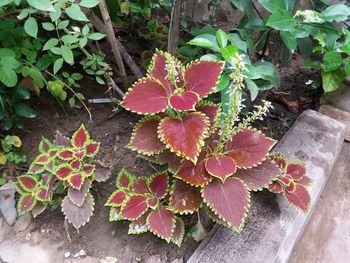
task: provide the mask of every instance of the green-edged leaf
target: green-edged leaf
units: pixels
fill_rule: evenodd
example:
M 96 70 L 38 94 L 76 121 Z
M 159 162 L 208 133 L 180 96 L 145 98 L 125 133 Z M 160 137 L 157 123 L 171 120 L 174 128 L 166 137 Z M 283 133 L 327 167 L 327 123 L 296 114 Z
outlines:
M 165 207 L 162 206 L 157 209 L 153 211 L 151 211 L 147 218 L 147 225 L 150 231 L 159 237 L 165 240 L 169 243 L 173 234 L 175 229 L 176 223 L 173 213 L 165 208 Z
M 29 194 L 24 194 L 20 196 L 17 207 L 19 214 L 23 214 L 30 211 L 35 205 L 36 204 L 36 200 L 32 195 L 28 193 Z
M 33 176 L 29 175 L 21 175 L 23 176 L 19 176 L 17 179 L 22 189 L 29 192 L 33 191 L 36 187 L 38 183 L 37 179 Z
M 148 231 L 147 220 L 148 215 L 147 213 L 143 215 L 138 219 L 136 220 L 131 222 L 129 225 L 128 234 L 139 234 L 144 233 Z
M 179 247 L 181 246 L 185 232 L 185 228 L 184 223 L 182 219 L 178 217 L 175 217 L 175 228 L 173 234 L 171 238 L 171 241 Z

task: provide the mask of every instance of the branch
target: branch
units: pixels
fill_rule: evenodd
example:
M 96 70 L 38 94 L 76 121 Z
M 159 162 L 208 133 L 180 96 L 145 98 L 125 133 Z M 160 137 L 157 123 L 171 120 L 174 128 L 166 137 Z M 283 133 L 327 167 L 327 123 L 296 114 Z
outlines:
M 173 0 L 173 5 L 171 15 L 171 19 L 169 32 L 168 43 L 168 52 L 174 56 L 176 56 L 177 46 L 178 46 L 179 30 L 180 18 L 181 4 L 181 0 Z
M 99 6 L 104 23 L 105 31 L 106 34 L 110 44 L 112 48 L 113 53 L 117 63 L 119 72 L 123 80 L 124 85 L 127 87 L 129 86 L 126 76 L 126 73 L 123 61 L 119 51 L 116 36 L 115 36 L 109 13 L 108 12 L 107 6 L 105 0 L 100 0 L 99 5 Z

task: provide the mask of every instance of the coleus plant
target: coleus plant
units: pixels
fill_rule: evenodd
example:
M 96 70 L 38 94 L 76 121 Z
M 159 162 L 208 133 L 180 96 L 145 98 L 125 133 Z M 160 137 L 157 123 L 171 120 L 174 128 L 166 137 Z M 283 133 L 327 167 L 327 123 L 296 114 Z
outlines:
M 93 158 L 95 157 L 99 150 L 100 144 L 90 139 L 90 135 L 83 125 L 74 133 L 71 139 L 64 136 L 59 132 L 56 133 L 53 143 L 44 137 L 39 145 L 39 154 L 31 164 L 27 173 L 18 177 L 16 185 L 17 190 L 20 195 L 18 203 L 18 210 L 20 214 L 27 212 L 31 212 L 35 217 L 44 211 L 53 200 L 54 195 L 65 194 L 62 204 L 62 211 L 67 219 L 77 229 L 88 222 L 93 213 L 94 207 L 94 199 L 90 191 L 94 181 L 101 182 L 107 180 L 108 176 L 108 169 L 94 162 Z M 66 190 L 62 193 L 59 191 L 60 185 Z
M 147 76 L 134 84 L 125 96 L 122 105 L 129 110 L 145 116 L 136 124 L 128 147 L 147 159 L 161 165 L 168 164 L 168 171 L 146 178 L 138 178 L 122 170 L 117 178 L 117 188 L 105 205 L 111 206 L 110 221 L 125 219 L 131 221 L 129 233 L 144 232 L 148 230 L 169 242 L 173 241 L 179 245 L 178 239 L 183 227 L 179 215 L 192 214 L 203 206 L 212 220 L 238 232 L 242 230 L 250 205 L 251 191 L 257 191 L 265 188 L 273 191 L 271 184 L 284 182 L 285 177 L 290 179 L 290 183 L 286 182 L 281 187 L 286 195 L 299 193 L 293 192 L 292 183 L 298 188 L 299 178 L 293 178 L 294 174 L 289 170 L 285 171 L 276 157 L 269 154 L 275 142 L 250 126 L 251 123 L 265 114 L 271 105 L 266 102 L 240 122 L 238 118 L 242 100 L 240 91 L 244 82 L 244 64 L 238 54 L 232 58 L 230 63 L 234 66 L 230 88 L 227 94 L 229 98 L 227 113 L 221 114 L 221 105 L 203 99 L 213 92 L 218 82 L 223 66 L 223 62 L 211 61 L 194 61 L 185 67 L 168 53 L 158 51 L 153 57 Z M 302 208 L 295 204 L 288 199 L 296 207 Z

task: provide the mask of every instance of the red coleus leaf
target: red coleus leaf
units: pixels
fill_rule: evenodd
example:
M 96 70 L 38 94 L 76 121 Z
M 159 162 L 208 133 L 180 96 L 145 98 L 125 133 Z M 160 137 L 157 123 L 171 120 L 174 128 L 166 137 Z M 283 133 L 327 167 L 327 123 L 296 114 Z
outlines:
M 200 98 L 204 98 L 215 88 L 217 83 L 219 80 L 221 73 L 223 69 L 224 63 L 220 62 L 212 61 L 194 61 L 187 66 L 185 71 L 184 76 L 186 91 L 190 91 L 194 92 L 198 94 Z
M 236 172 L 236 164 L 234 160 L 231 157 L 227 156 L 219 156 L 217 157 L 214 156 L 210 157 L 206 160 L 205 165 L 207 172 L 211 175 L 219 179 L 223 182 L 230 176 Z
M 69 147 L 71 146 L 71 142 L 69 138 L 65 136 L 64 136 L 58 131 L 56 131 L 55 139 L 54 140 L 54 144 L 57 146 Z
M 17 178 L 20 185 L 25 191 L 29 191 L 29 192 L 33 191 L 36 187 L 38 183 L 37 179 L 35 177 L 28 175 L 22 175 Z
M 137 194 L 141 194 L 142 195 L 149 193 L 149 190 L 147 184 L 147 180 L 145 178 L 141 177 L 139 177 L 133 182 L 132 187 L 131 185 L 133 191 Z
M 122 105 L 128 110 L 141 114 L 151 114 L 158 113 L 163 111 L 167 108 L 168 102 L 168 96 L 166 90 L 159 80 L 152 78 L 144 78 L 135 83 L 129 91 L 125 95 Z
M 168 188 L 169 178 L 166 171 L 155 174 L 150 178 L 149 178 L 147 182 L 148 183 L 148 187 L 151 193 L 154 194 L 155 197 L 159 199 L 164 198 L 168 191 Z
M 268 187 L 269 191 L 270 191 L 274 193 L 282 193 L 284 189 L 283 188 L 282 184 L 278 181 L 273 181 L 271 184 L 270 183 Z
M 157 79 L 162 83 L 166 90 L 168 97 L 172 94 L 176 88 L 169 79 L 169 73 L 168 69 L 170 64 L 175 71 L 176 77 L 177 75 L 176 82 L 176 86 L 180 89 L 183 85 L 183 77 L 182 73 L 183 69 L 181 62 L 179 61 L 168 53 L 160 51 L 157 51 L 153 56 L 148 70 L 148 74 L 153 77 Z
M 156 162 L 160 164 L 167 164 L 169 169 L 172 173 L 176 173 L 180 167 L 181 165 L 181 158 L 179 157 L 174 153 L 169 150 L 166 150 L 156 156 Z
M 73 160 L 70 164 L 73 169 L 75 170 L 79 170 L 81 166 L 81 164 L 80 160 Z
M 187 91 L 181 94 L 171 96 L 169 100 L 170 106 L 174 109 L 178 111 L 194 111 L 196 103 L 200 100 L 198 95 L 196 93 L 189 91 Z
M 295 189 L 293 193 L 290 193 L 287 191 L 284 192 L 284 196 L 289 203 L 294 207 L 300 209 L 304 212 L 307 213 L 310 207 L 311 201 L 311 200 L 310 196 L 307 190 L 304 186 L 300 184 L 296 184 L 296 185 Z
M 182 219 L 178 217 L 175 217 L 175 228 L 171 238 L 171 241 L 179 247 L 181 246 L 185 232 L 185 230 L 184 223 Z
M 202 199 L 200 191 L 200 188 L 197 188 L 183 182 L 179 180 L 175 180 L 172 186 L 172 188 L 170 196 L 170 202 L 169 206 L 172 207 L 173 211 L 177 213 L 184 214 L 191 214 L 199 209 L 202 203 Z
M 28 169 L 28 173 L 35 174 L 40 173 L 45 170 L 45 166 L 43 165 L 36 164 L 33 162 L 30 166 L 29 171 Z
M 235 175 L 237 177 L 243 180 L 246 184 L 250 190 L 260 190 L 268 185 L 275 179 L 279 176 L 280 172 L 279 167 L 278 167 L 270 160 L 265 160 L 259 165 L 250 169 L 238 169 Z
M 296 188 L 296 183 L 294 181 L 290 181 L 292 182 L 287 186 L 285 187 L 285 191 L 291 194 L 295 192 Z
M 100 144 L 94 141 L 91 141 L 87 144 L 86 149 L 86 154 L 88 157 L 92 157 L 96 155 L 99 150 Z
M 208 133 L 210 125 L 208 119 L 205 114 L 196 112 L 189 114 L 182 118 L 173 118 L 167 117 L 162 120 L 158 129 L 158 133 L 161 140 L 170 150 L 178 155 L 190 160 L 194 163 L 197 163 L 197 158 L 201 151 L 201 149 L 204 144 L 204 139 L 208 137 Z
M 81 125 L 79 129 L 73 134 L 71 142 L 74 147 L 81 148 L 85 146 L 88 142 L 90 138 L 88 131 L 85 129 L 84 125 Z
M 39 189 L 36 195 L 38 200 L 43 201 L 48 201 L 49 199 L 49 194 L 48 189 L 42 188 L 40 189 Z
M 133 195 L 135 196 L 130 196 L 124 203 L 122 206 L 121 210 L 121 214 L 124 219 L 132 220 L 136 220 L 146 212 L 148 208 L 147 201 L 146 197 L 142 195 Z
M 205 166 L 205 152 L 202 152 L 199 157 L 197 162 L 195 166 L 191 161 L 185 161 L 182 165 L 181 167 L 174 176 L 175 177 L 182 180 L 187 183 L 194 186 L 199 187 L 197 186 L 202 186 L 210 182 L 212 178 L 210 174 L 206 171 Z
M 36 203 L 36 199 L 30 194 L 23 194 L 25 195 L 21 195 L 19 199 L 17 209 L 20 215 L 21 214 L 28 212 L 34 207 Z
M 218 125 L 218 121 L 220 116 L 221 111 L 219 110 L 221 109 L 219 104 L 215 104 L 211 102 L 207 101 L 201 101 L 203 102 L 199 102 L 196 106 L 196 110 L 205 114 L 209 118 L 210 122 L 210 133 L 215 133 L 216 129 Z
M 147 202 L 148 206 L 154 209 L 158 204 L 158 199 L 156 198 L 151 198 L 147 200 Z
M 57 178 L 62 180 L 67 179 L 67 178 L 73 171 L 71 167 L 69 167 L 71 166 L 67 164 L 63 164 L 59 166 L 58 167 L 54 173 Z
M 39 157 L 38 155 L 34 161 L 34 163 L 39 164 L 45 164 L 50 160 L 50 156 L 45 154 L 40 154 Z
M 281 170 L 285 171 L 286 167 L 288 162 L 285 156 L 281 153 L 273 153 L 271 154 L 270 155 L 270 159 L 274 161 L 279 167 Z
M 40 153 L 47 153 L 51 147 L 52 146 L 50 142 L 45 138 L 43 138 L 39 144 L 39 149 Z
M 49 151 L 49 156 L 52 158 L 56 157 L 57 153 L 58 155 L 58 150 L 53 149 Z
M 160 121 L 160 117 L 154 116 L 147 116 L 143 118 L 136 124 L 131 137 L 130 142 L 128 146 L 131 150 L 137 151 L 139 153 L 150 156 L 150 155 L 157 154 L 161 152 L 165 149 L 165 145 L 162 143 L 158 137 L 157 131 Z
M 289 186 L 293 180 L 293 178 L 289 175 L 285 175 L 287 174 L 280 176 L 276 179 L 279 181 L 284 185 L 287 186 Z
M 297 183 L 302 185 L 306 187 L 310 186 L 312 183 L 311 177 L 310 179 L 308 176 L 303 176 L 301 180 L 297 182 Z
M 123 168 L 118 174 L 117 178 L 116 179 L 116 186 L 120 189 L 128 189 L 130 188 L 132 184 L 135 179 L 135 178 L 133 175 Z
M 62 149 L 64 150 L 60 151 L 59 155 L 58 155 L 60 159 L 65 160 L 71 160 L 73 157 L 73 151 L 69 149 Z
M 293 179 L 294 181 L 298 181 L 302 179 L 305 176 L 306 172 L 305 166 L 299 163 L 288 163 L 286 169 L 286 174 L 290 175 Z
M 86 173 L 87 176 L 91 175 L 94 171 L 95 170 L 95 166 L 93 165 L 84 165 L 82 170 Z
M 237 178 L 227 178 L 224 183 L 218 180 L 214 180 L 209 184 L 204 187 L 202 191 L 202 196 L 205 202 L 214 213 L 228 225 L 238 232 L 240 232 L 244 224 L 245 219 L 247 215 L 248 210 L 250 201 L 250 193 L 247 188 L 243 181 Z
M 275 141 L 263 135 L 256 131 L 248 129 L 243 129 L 235 134 L 232 138 L 226 145 L 227 155 L 233 158 L 239 168 L 250 168 L 257 165 L 263 161 L 271 148 L 275 143 Z
M 85 150 L 80 150 L 82 151 L 75 151 L 74 154 L 74 158 L 79 159 L 80 159 L 80 160 L 84 158 L 86 154 Z
M 83 184 L 84 180 L 82 173 L 76 173 L 71 176 L 70 177 L 68 180 L 69 184 L 74 188 L 79 190 Z
M 147 218 L 147 225 L 150 231 L 159 237 L 165 239 L 169 243 L 174 232 L 175 226 L 176 221 L 175 221 L 173 213 L 162 206 L 157 209 L 153 211 L 152 210 Z
M 115 190 L 111 195 L 105 205 L 108 206 L 116 207 L 120 207 L 125 199 L 126 199 L 126 195 L 127 196 L 125 192 L 121 190 Z

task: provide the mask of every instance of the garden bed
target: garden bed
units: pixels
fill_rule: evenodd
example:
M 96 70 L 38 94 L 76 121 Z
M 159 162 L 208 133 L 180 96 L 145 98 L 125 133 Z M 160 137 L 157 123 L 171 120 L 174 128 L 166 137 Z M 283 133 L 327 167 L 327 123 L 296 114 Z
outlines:
M 93 192 L 96 198 L 95 214 L 87 225 L 79 229 L 79 233 L 71 226 L 69 230 L 73 242 L 67 239 L 64 227 L 64 217 L 60 210 L 50 208 L 37 218 L 32 221 L 32 231 L 38 230 L 44 238 L 50 239 L 57 243 L 63 242 L 62 250 L 74 254 L 83 248 L 87 255 L 96 258 L 102 258 L 106 256 L 116 257 L 120 262 L 131 262 L 141 259 L 145 261 L 152 255 L 159 255 L 163 262 L 170 262 L 177 258 L 188 259 L 197 247 L 199 243 L 186 235 L 181 249 L 173 244 L 169 244 L 149 233 L 140 236 L 134 235 L 128 235 L 128 226 L 126 222 L 108 223 L 108 210 L 104 204 L 115 187 L 115 177 L 118 171 L 123 167 L 140 176 L 153 173 L 156 168 L 141 158 L 136 158 L 137 154 L 124 147 L 129 141 L 133 126 L 138 117 L 121 109 L 116 109 L 118 113 L 112 116 L 114 106 L 110 104 L 88 104 L 93 118 L 93 123 L 89 123 L 89 116 L 83 108 L 75 109 L 63 108 L 53 100 L 44 97 L 36 101 L 36 109 L 38 117 L 25 123 L 26 130 L 23 139 L 23 149 L 30 161 L 37 153 L 37 145 L 42 136 L 52 139 L 57 129 L 66 135 L 71 135 L 83 122 L 94 139 L 101 142 L 101 148 L 99 159 L 113 167 L 112 177 L 106 182 L 97 184 Z M 282 70 L 282 84 L 278 92 L 271 92 L 269 97 L 273 102 L 274 108 L 269 115 L 268 119 L 256 124 L 263 129 L 265 133 L 276 139 L 280 139 L 303 110 L 316 107 L 318 100 L 318 95 L 311 92 L 310 85 L 304 84 L 311 80 L 317 79 L 317 72 L 298 68 L 292 63 L 291 67 Z M 101 97 L 103 87 L 87 81 L 80 89 L 87 99 Z M 198 217 L 194 215 L 185 221 L 187 232 L 196 222 Z M 299 110 L 292 110 L 281 98 L 300 104 Z M 308 98 L 308 103 L 302 103 L 301 98 Z

